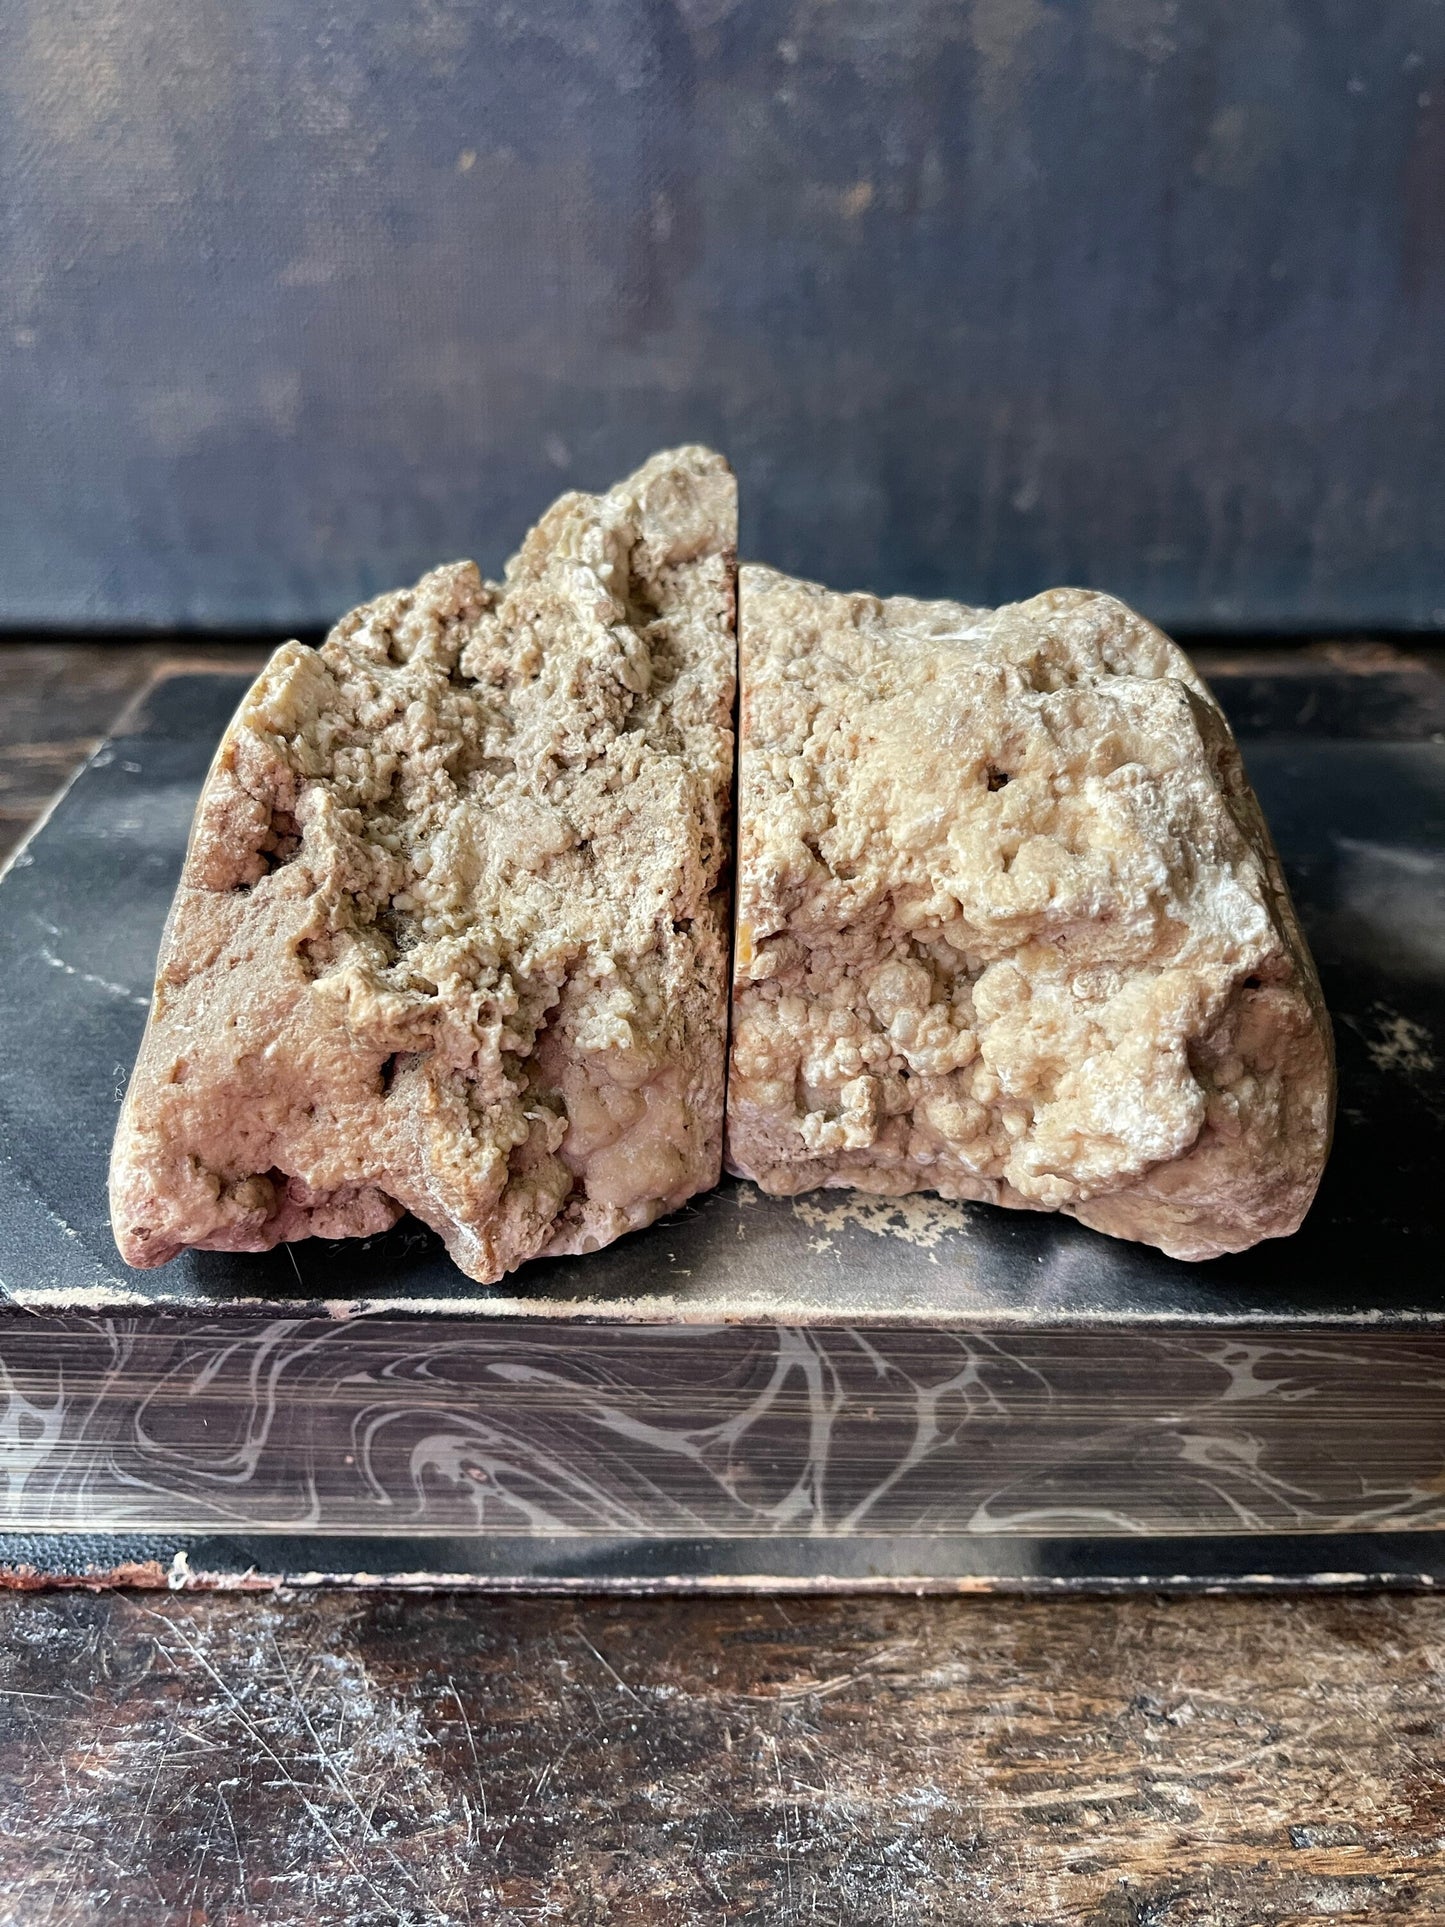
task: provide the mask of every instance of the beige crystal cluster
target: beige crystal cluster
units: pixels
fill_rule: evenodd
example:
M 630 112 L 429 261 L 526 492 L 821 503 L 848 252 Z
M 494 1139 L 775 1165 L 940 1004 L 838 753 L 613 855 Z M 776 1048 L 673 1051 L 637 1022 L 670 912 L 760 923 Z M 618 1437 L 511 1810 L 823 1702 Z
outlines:
M 591 1251 L 716 1183 L 722 1158 L 728 999 L 726 909 L 737 771 L 737 917 L 727 1129 L 729 1167 L 781 1195 L 829 1184 L 1065 1211 L 1098 1229 L 1200 1259 L 1296 1228 L 1327 1156 L 1333 1097 L 1329 1025 L 1272 847 L 1225 720 L 1181 651 L 1110 597 L 1062 590 L 998 611 L 831 592 L 757 567 L 743 570 L 735 624 L 735 486 L 720 456 L 688 447 L 658 456 L 604 497 L 564 496 L 493 585 L 460 563 L 351 614 L 317 651 L 287 644 L 264 671 L 223 741 L 202 797 L 112 1158 L 112 1217 L 122 1254 L 135 1266 L 162 1264 L 184 1247 L 257 1251 L 291 1238 L 375 1233 L 409 1209 L 439 1231 L 461 1269 L 487 1283 L 537 1255 Z M 742 718 L 736 760 L 731 717 L 739 667 Z
M 1064 589 L 998 610 L 838 593 L 749 566 L 740 579 L 741 730 L 736 977 L 728 1113 L 729 1167 L 779 1194 L 838 1184 L 893 1196 L 915 1191 L 1068 1213 L 1097 1229 L 1199 1260 L 1295 1229 L 1312 1199 L 1328 1148 L 1334 1096 L 1328 1018 L 1271 842 L 1225 719 L 1183 652 L 1111 596 Z
M 376 1233 L 408 1209 L 439 1231 L 462 1271 L 490 1281 L 538 1254 L 589 1251 L 679 1205 L 720 1176 L 727 982 L 728 819 L 734 764 L 736 502 L 733 478 L 720 456 L 693 447 L 657 457 L 604 497 L 565 496 L 530 534 L 499 585 L 458 563 L 348 615 L 318 651 L 289 643 L 268 664 L 223 740 L 203 794 L 162 951 L 151 1016 L 119 1125 L 111 1166 L 112 1222 L 131 1265 L 163 1264 L 185 1246 L 253 1252 L 292 1238 Z

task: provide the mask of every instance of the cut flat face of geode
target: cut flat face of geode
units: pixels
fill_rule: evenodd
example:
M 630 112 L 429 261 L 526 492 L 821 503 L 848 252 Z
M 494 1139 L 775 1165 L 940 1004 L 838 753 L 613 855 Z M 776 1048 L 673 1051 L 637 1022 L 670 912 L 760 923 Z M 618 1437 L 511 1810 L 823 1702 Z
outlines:
M 997 610 L 833 592 L 754 566 L 740 577 L 739 879 L 727 1155 L 729 1168 L 782 1195 L 829 1184 L 891 1195 L 916 1192 L 1069 1213 L 1094 1228 L 1200 1260 L 1294 1230 L 1309 1207 L 1327 1154 L 1333 1113 L 1332 1047 L 1327 1014 L 1267 831 L 1225 719 L 1182 651 L 1114 598 L 1065 589 Z
M 121 1253 L 132 1266 L 160 1265 L 185 1247 L 253 1252 L 292 1238 L 372 1234 L 409 1209 L 437 1229 L 465 1273 L 489 1282 L 537 1254 L 587 1251 L 661 1215 L 719 1178 L 727 991 L 726 845 L 732 781 L 736 511 L 734 480 L 720 456 L 688 447 L 656 458 L 605 496 L 564 496 L 532 532 L 497 586 L 459 563 L 345 617 L 319 651 L 289 643 L 271 660 L 228 730 L 206 784 L 165 939 L 151 1016 L 117 1133 L 111 1171 L 112 1219 Z

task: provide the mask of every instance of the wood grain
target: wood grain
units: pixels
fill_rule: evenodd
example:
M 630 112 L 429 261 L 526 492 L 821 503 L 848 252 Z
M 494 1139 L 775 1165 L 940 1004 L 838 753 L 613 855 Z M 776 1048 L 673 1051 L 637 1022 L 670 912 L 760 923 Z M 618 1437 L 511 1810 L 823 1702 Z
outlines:
M 612 1601 L 325 1595 L 292 1599 L 66 1594 L 0 1599 L 0 1911 L 7 1920 L 604 1922 L 1089 1923 L 1089 1927 L 1445 1919 L 1445 1603 L 1436 1598 Z
M 156 1592 L 0 1596 L 0 1923 L 534 1922 L 935 1923 L 956 1927 L 1161 1927 L 1445 1920 L 1445 1602 L 1435 1597 L 528 1600 L 406 1594 L 195 1597 Z M 46 645 L 0 649 L 0 830 L 15 837 L 171 649 Z M 260 652 L 205 649 L 187 659 L 254 667 Z
M 0 862 L 16 846 L 52 798 L 100 742 L 127 704 L 165 664 L 255 671 L 266 658 L 265 646 L 221 645 L 30 643 L 0 643 Z

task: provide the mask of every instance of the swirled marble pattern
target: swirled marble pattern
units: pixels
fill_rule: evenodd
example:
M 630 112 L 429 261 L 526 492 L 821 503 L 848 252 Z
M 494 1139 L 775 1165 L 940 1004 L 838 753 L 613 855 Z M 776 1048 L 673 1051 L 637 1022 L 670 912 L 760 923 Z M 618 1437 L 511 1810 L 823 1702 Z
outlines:
M 23 1319 L 0 1329 L 0 1515 L 9 1531 L 241 1531 L 319 1534 L 766 1538 L 771 1535 L 1142 1535 L 1394 1531 L 1445 1527 L 1445 1364 L 1435 1342 L 1386 1333 L 1278 1341 L 1247 1333 L 1040 1333 L 758 1326 L 661 1328 L 539 1320 L 524 1326 L 486 1320 L 179 1319 Z

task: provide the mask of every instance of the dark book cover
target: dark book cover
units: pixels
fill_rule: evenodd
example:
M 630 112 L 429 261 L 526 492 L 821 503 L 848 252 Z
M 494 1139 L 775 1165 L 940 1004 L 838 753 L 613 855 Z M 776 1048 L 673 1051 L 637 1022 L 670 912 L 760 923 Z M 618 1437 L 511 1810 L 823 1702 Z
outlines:
M 1248 764 L 1280 846 L 1333 1011 L 1342 1075 L 1338 1141 L 1319 1199 L 1300 1234 L 1193 1267 L 1050 1216 L 832 1191 L 778 1201 L 731 1180 L 668 1220 L 588 1257 L 536 1262 L 495 1288 L 472 1284 L 413 1220 L 364 1243 L 305 1242 L 253 1257 L 191 1253 L 155 1273 L 128 1270 L 111 1241 L 104 1186 L 111 1134 L 147 1006 L 155 955 L 201 780 L 244 680 L 213 674 L 159 681 L 121 734 L 93 757 L 0 881 L 0 1560 L 11 1582 L 299 1583 L 308 1579 L 583 1587 L 1431 1583 L 1445 1564 L 1445 749 L 1431 705 L 1350 699 L 1348 675 L 1240 678 L 1233 694 Z

